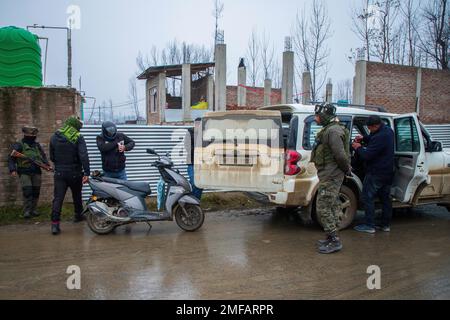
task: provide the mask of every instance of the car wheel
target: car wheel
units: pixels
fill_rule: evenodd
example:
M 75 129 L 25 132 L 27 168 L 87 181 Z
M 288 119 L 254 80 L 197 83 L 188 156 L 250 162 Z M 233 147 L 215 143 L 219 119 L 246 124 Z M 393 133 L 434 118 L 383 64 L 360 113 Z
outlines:
M 341 204 L 341 210 L 338 216 L 338 229 L 341 230 L 346 228 L 350 226 L 356 216 L 358 203 L 356 195 L 352 189 L 344 185 L 340 189 L 339 197 Z M 312 216 L 314 221 L 318 222 L 320 226 L 323 226 L 320 218 L 317 216 L 316 205 L 314 205 L 313 212 Z M 317 196 L 314 201 L 317 202 Z

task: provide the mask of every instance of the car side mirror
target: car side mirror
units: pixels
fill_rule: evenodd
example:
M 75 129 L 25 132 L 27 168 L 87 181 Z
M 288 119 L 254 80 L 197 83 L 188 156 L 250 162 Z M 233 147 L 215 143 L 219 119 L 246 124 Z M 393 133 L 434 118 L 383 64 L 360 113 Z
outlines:
M 430 152 L 441 152 L 443 150 L 442 143 L 438 141 L 431 141 L 429 148 Z
M 146 150 L 146 151 L 148 154 L 157 155 L 157 152 L 153 149 L 149 148 L 147 149 Z

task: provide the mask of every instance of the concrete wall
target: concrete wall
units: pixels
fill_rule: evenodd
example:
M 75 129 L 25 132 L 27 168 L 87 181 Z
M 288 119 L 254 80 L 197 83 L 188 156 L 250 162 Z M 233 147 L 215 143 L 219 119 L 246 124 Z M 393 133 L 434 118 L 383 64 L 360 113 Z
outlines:
M 165 121 L 165 109 L 167 105 L 168 99 L 166 92 L 166 77 L 165 73 L 161 73 L 156 77 L 146 80 L 146 99 L 147 121 L 148 124 L 159 124 Z M 150 92 L 151 88 L 155 88 L 156 92 L 156 109 L 154 113 L 150 105 L 150 99 L 152 99 Z
M 22 203 L 22 196 L 20 186 L 18 179 L 10 176 L 8 171 L 7 160 L 8 155 L 11 151 L 10 147 L 15 141 L 19 141 L 23 136 L 21 129 L 26 125 L 32 125 L 39 128 L 38 140 L 41 144 L 48 156 L 48 148 L 51 135 L 60 127 L 65 119 L 71 115 L 80 115 L 80 108 L 81 98 L 79 94 L 75 89 L 59 88 L 42 88 L 20 87 L 12 87 L 10 88 L 0 88 L 0 206 L 2 206 Z M 43 172 L 43 185 L 41 191 L 41 202 L 51 202 L 53 194 L 53 175 L 49 173 Z
M 396 113 L 401 113 L 418 112 L 420 119 L 425 123 L 432 124 L 450 123 L 450 70 L 439 70 L 396 65 L 371 62 L 359 61 L 356 66 L 354 98 L 354 103 L 358 104 L 377 105 L 383 105 L 389 112 Z M 417 109 L 416 103 L 416 99 L 418 99 L 419 104 Z
M 258 87 L 254 88 L 252 87 L 247 87 L 246 94 L 246 107 L 238 108 L 237 99 L 238 91 L 237 86 L 227 86 L 226 94 L 227 104 L 227 110 L 244 109 L 255 109 L 264 106 L 264 87 Z M 271 89 L 271 104 L 273 105 L 281 103 L 281 89 Z

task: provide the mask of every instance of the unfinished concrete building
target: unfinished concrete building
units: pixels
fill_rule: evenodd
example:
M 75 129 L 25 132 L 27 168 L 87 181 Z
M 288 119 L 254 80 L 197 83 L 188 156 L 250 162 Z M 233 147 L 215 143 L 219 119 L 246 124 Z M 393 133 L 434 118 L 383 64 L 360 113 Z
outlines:
M 214 110 L 214 98 L 213 71 L 215 64 L 213 61 L 208 63 L 182 64 L 175 65 L 155 66 L 150 67 L 137 77 L 141 80 L 146 80 L 146 100 L 147 120 L 148 124 L 177 123 L 191 122 L 195 118 L 200 116 L 208 110 Z M 167 89 L 167 79 L 172 79 L 181 81 L 181 96 L 175 96 L 169 93 Z M 195 108 L 200 102 L 204 102 L 199 108 Z

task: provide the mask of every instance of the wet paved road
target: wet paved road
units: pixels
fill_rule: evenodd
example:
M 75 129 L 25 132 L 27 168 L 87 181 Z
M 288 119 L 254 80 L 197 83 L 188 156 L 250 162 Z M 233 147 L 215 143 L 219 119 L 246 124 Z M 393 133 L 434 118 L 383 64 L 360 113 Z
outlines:
M 208 213 L 203 229 L 195 233 L 185 233 L 172 222 L 154 223 L 150 232 L 145 224 L 121 227 L 113 234 L 106 236 L 93 235 L 85 223 L 75 225 L 70 222 L 62 225 L 62 234 L 57 237 L 49 235 L 49 224 L 8 226 L 0 227 L 0 299 L 53 299 L 250 299 L 309 299 L 322 298 L 345 299 L 450 299 L 450 213 L 441 207 L 429 206 L 394 218 L 392 233 L 360 234 L 350 229 L 341 233 L 345 249 L 339 254 L 321 255 L 315 252 L 315 241 L 323 236 L 317 227 L 305 227 L 283 215 L 277 215 L 270 209 Z M 77 264 L 81 269 L 81 290 L 67 290 L 66 285 L 66 267 Z M 367 275 L 366 270 L 369 265 L 378 265 L 381 269 L 381 290 L 368 290 L 366 286 Z

